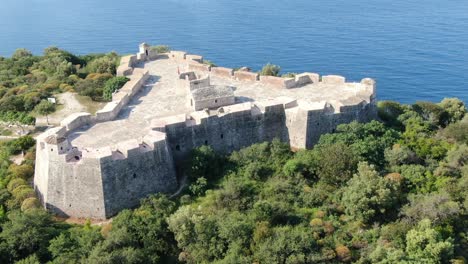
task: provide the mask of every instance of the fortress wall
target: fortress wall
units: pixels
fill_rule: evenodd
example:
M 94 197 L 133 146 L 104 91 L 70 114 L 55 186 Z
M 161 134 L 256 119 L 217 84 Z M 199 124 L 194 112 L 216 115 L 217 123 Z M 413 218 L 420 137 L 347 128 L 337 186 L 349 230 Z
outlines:
M 289 89 L 295 87 L 296 83 L 294 78 L 287 78 L 272 76 L 260 76 L 260 82 L 264 84 L 265 85 L 269 85 L 275 88 L 284 89 Z
M 214 99 L 201 100 L 197 101 L 192 99 L 193 103 L 193 106 L 196 111 L 202 110 L 206 108 L 217 108 L 226 105 L 230 105 L 235 104 L 235 97 L 233 96 L 227 96 L 225 97 L 221 97 Z
M 97 159 L 90 159 L 75 163 L 69 163 L 62 161 L 50 162 L 49 179 L 49 191 L 46 200 L 46 208 L 51 211 L 59 215 L 65 216 L 86 217 L 101 219 L 105 218 L 105 213 L 101 175 L 101 169 Z
M 307 129 L 308 111 L 300 107 L 295 107 L 287 109 L 285 112 L 286 116 L 286 126 L 289 132 L 289 143 L 292 148 L 301 149 L 306 148 L 307 136 Z
M 239 81 L 250 82 L 255 82 L 259 80 L 259 75 L 260 74 L 251 72 L 243 71 L 235 71 L 234 74 L 234 78 Z
M 356 105 L 342 106 L 338 109 L 331 105 L 329 107 L 322 110 L 309 110 L 307 116 L 307 137 L 306 148 L 312 148 L 318 141 L 321 135 L 334 132 L 338 125 L 350 123 L 353 121 L 366 122 L 376 118 L 375 105 L 368 104 L 364 101 Z
M 112 120 L 116 118 L 122 108 L 127 105 L 130 100 L 135 94 L 139 92 L 149 77 L 149 71 L 140 69 L 135 69 L 133 76 L 131 76 L 129 81 L 116 93 L 112 97 L 112 102 L 107 103 L 102 109 L 96 112 L 95 122 L 104 122 Z
M 199 63 L 203 63 L 203 57 L 199 55 L 187 54 L 186 56 L 186 60 L 190 62 L 191 61 L 197 62 Z
M 155 50 L 153 49 L 149 49 L 148 52 L 148 59 L 150 60 L 154 60 L 158 59 L 160 54 Z
M 61 216 L 70 216 L 100 218 L 104 217 L 104 206 L 99 164 L 96 160 L 84 160 L 80 162 L 72 163 L 65 162 L 65 155 L 59 154 L 59 146 L 54 144 L 48 144 L 41 140 L 36 151 L 36 168 L 34 180 L 35 189 L 41 201 L 47 209 Z M 69 144 L 67 141 L 62 144 Z
M 45 143 L 42 138 L 36 155 L 37 167 L 35 178 L 35 188 L 47 209 L 61 216 L 88 217 L 98 219 L 105 219 L 114 215 L 124 209 L 138 205 L 140 199 L 152 193 L 173 191 L 177 186 L 173 159 L 166 141 L 165 134 L 160 132 L 151 132 L 140 142 L 134 140 L 122 142 L 111 148 L 107 147 L 99 149 L 86 149 L 82 152 L 75 148 L 68 148 L 61 152 L 61 145 L 70 146 L 67 139 L 57 145 Z M 77 155 L 77 160 L 70 156 Z
M 187 53 L 183 51 L 170 51 L 169 54 L 169 58 L 173 59 L 174 60 L 185 60 L 186 58 Z
M 189 86 L 190 91 L 202 88 L 209 86 L 210 86 L 210 78 L 211 77 L 207 76 L 203 78 L 202 77 L 198 79 L 190 81 Z
M 233 74 L 234 74 L 234 70 L 230 68 L 220 67 L 212 67 L 211 70 L 211 74 L 215 76 L 218 76 L 226 78 L 232 78 Z
M 221 114 L 202 119 L 200 123 L 187 126 L 187 122 L 179 122 L 166 125 L 165 129 L 171 150 L 174 156 L 176 162 L 185 158 L 190 152 L 194 148 L 204 145 L 209 145 L 216 151 L 223 153 L 228 153 L 256 143 L 273 140 L 274 138 L 278 138 L 284 142 L 288 142 L 288 136 L 285 124 L 285 113 L 283 105 L 269 105 L 264 108 L 266 112 L 254 115 L 251 107 L 240 109 L 236 111 L 229 111 L 229 107 L 223 107 L 226 114 Z
M 345 78 L 345 77 L 337 75 L 324 75 L 326 76 L 322 76 L 322 82 L 326 84 L 331 84 L 336 85 L 345 84 L 346 79 Z
M 319 74 L 313 73 L 304 73 L 300 74 L 297 74 L 295 78 L 296 86 L 301 86 L 313 83 L 314 84 L 318 83 L 320 79 L 320 78 Z
M 80 112 L 82 113 L 75 113 L 68 116 L 68 117 L 61 121 L 60 125 L 66 128 L 68 131 L 73 130 L 80 127 L 84 125 L 87 125 L 91 123 L 91 114 L 84 112 Z
M 177 187 L 177 183 L 172 155 L 165 139 L 149 140 L 143 145 L 136 145 L 135 148 L 131 147 L 127 149 L 120 147 L 119 151 L 126 153 L 125 159 L 102 159 L 101 164 L 105 204 L 106 208 L 106 217 L 110 217 L 116 214 L 123 209 L 137 206 L 142 198 L 154 193 L 161 192 L 173 192 Z
M 375 79 L 374 80 L 370 78 L 365 78 L 361 80 L 361 84 L 364 85 L 365 85 L 365 90 L 366 92 L 371 94 L 370 99 L 370 103 L 375 105 L 377 104 L 377 100 L 376 95 L 377 97 L 376 89 L 377 91 Z
M 211 70 L 211 66 L 199 63 L 189 62 L 188 65 L 188 70 L 191 71 L 195 71 L 205 73 L 209 73 Z
M 117 69 L 117 76 L 124 76 L 131 75 L 133 71 L 133 67 L 136 62 L 136 58 L 137 59 L 135 55 L 130 55 L 126 56 L 123 56 L 121 59 L 119 67 Z

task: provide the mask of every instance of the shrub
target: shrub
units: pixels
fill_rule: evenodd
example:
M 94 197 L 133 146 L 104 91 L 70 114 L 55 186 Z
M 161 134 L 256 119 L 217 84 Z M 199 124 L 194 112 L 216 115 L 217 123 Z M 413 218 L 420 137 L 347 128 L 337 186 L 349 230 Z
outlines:
M 150 47 L 150 50 L 155 51 L 158 53 L 167 53 L 171 51 L 169 50 L 171 50 L 169 46 L 165 45 L 156 45 L 158 46 L 154 46 Z
M 16 178 L 21 178 L 26 180 L 27 179 L 31 178 L 34 174 L 34 170 L 33 166 L 26 164 L 20 165 L 12 164 L 8 169 L 11 174 Z
M 27 183 L 24 179 L 18 178 L 17 178 L 10 180 L 10 181 L 7 186 L 7 190 L 11 193 L 18 187 L 23 185 L 27 185 Z
M 279 76 L 280 70 L 281 72 L 281 68 L 280 66 L 269 63 L 265 65 L 260 72 L 260 75 L 265 76 Z
M 281 77 L 286 78 L 292 78 L 296 77 L 297 73 L 293 73 L 287 72 L 289 73 L 282 74 Z
M 117 76 L 119 77 L 114 77 L 106 81 L 103 91 L 103 96 L 104 100 L 111 101 L 112 99 L 112 94 L 116 91 L 120 89 L 129 79 L 123 76 Z
M 390 101 L 380 101 L 377 106 L 378 108 L 378 115 L 381 120 L 390 125 L 395 127 L 399 127 L 403 124 L 397 119 L 400 115 L 404 113 L 404 109 L 402 105 L 401 106 L 398 102 Z
M 89 62 L 85 69 L 87 72 L 92 73 L 99 73 L 104 74 L 102 73 L 115 74 L 116 72 L 117 64 L 119 57 L 116 53 L 111 53 L 107 55 L 99 58 L 97 58 Z
M 341 245 L 339 246 L 337 246 L 335 250 L 336 252 L 337 257 L 340 261 L 345 262 L 349 262 L 351 259 L 351 252 L 348 247 Z
M 208 65 L 212 67 L 217 67 L 217 65 L 211 61 L 209 60 L 205 60 L 204 59 L 203 64 Z
M 24 200 L 21 205 L 21 211 L 26 211 L 32 209 L 40 208 L 40 204 L 39 200 L 35 197 L 29 197 Z
M 17 60 L 18 60 L 25 57 L 32 57 L 32 53 L 28 50 L 23 48 L 20 48 L 15 51 L 12 56 L 12 59 Z
M 315 218 L 310 221 L 310 226 L 315 227 L 322 226 L 323 224 L 323 223 L 322 219 L 318 218 Z

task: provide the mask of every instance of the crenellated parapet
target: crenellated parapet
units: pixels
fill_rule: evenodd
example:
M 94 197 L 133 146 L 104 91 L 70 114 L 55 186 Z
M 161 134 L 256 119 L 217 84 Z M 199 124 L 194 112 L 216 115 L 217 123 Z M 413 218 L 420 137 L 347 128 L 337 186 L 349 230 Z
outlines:
M 145 51 L 140 49 L 139 56 L 127 56 L 122 58 L 118 71 L 121 75 L 125 75 L 129 80 L 122 88 L 112 95 L 112 101 L 108 103 L 94 115 L 87 113 L 75 113 L 62 120 L 60 126 L 52 128 L 37 137 L 36 168 L 34 182 L 35 188 L 42 202 L 46 208 L 60 215 L 69 216 L 101 219 L 105 219 L 117 213 L 123 208 L 128 208 L 137 205 L 140 198 L 155 192 L 165 192 L 173 190 L 177 185 L 172 155 L 167 145 L 165 133 L 148 130 L 148 134 L 141 138 L 119 142 L 115 144 L 96 148 L 85 147 L 81 148 L 72 145 L 69 137 L 75 130 L 114 120 L 122 109 L 141 89 L 149 77 L 149 71 L 135 66 L 147 59 Z M 124 189 L 119 189 L 115 182 L 127 182 Z
M 129 78 L 128 82 L 112 96 L 112 100 L 94 115 L 87 113 L 75 113 L 62 120 L 60 126 L 49 129 L 37 137 L 36 167 L 34 185 L 42 202 L 47 209 L 60 215 L 77 217 L 103 219 L 111 217 L 123 209 L 136 206 L 141 198 L 156 192 L 172 192 L 177 186 L 175 165 L 186 158 L 190 151 L 199 146 L 208 145 L 218 152 L 229 153 L 255 143 L 270 141 L 277 138 L 295 148 L 311 148 L 323 134 L 333 132 L 338 125 L 355 121 L 366 122 L 376 117 L 376 82 L 368 77 L 358 82 L 347 82 L 344 77 L 336 75 L 320 75 L 316 73 L 307 72 L 288 78 L 259 75 L 244 68 L 237 70 L 221 67 L 212 67 L 204 63 L 203 57 L 180 51 L 158 54 L 147 44 L 142 43 L 137 54 L 122 57 L 117 74 Z M 134 96 L 149 84 L 150 72 L 157 75 L 150 80 L 158 80 L 138 100 L 144 101 L 144 97 L 154 91 L 161 100 L 170 99 L 174 105 L 166 104 L 156 109 L 163 112 L 167 108 L 175 110 L 159 113 L 148 103 L 142 104 L 144 119 L 133 123 L 127 122 L 140 103 L 127 106 Z M 93 135 L 100 139 L 112 138 L 93 145 L 77 144 L 76 138 L 82 133 L 88 133 L 94 127 L 107 127 L 106 134 Z M 130 135 L 122 136 L 112 130 L 120 126 Z M 150 68 L 159 62 L 165 62 L 158 68 Z M 138 133 L 129 130 L 138 124 Z M 321 95 L 328 92 L 328 96 Z

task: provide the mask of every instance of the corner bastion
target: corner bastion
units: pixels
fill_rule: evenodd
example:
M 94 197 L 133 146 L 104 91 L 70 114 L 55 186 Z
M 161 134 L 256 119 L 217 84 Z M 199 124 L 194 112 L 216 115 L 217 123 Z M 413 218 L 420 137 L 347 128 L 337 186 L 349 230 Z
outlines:
M 56 214 L 81 218 L 106 219 L 116 214 L 123 209 L 137 206 L 140 199 L 152 193 L 163 192 L 169 193 L 177 189 L 176 165 L 188 156 L 192 149 L 207 144 L 220 153 L 229 153 L 252 144 L 271 140 L 277 138 L 296 149 L 311 148 L 322 134 L 334 131 L 337 125 L 353 121 L 366 122 L 376 117 L 376 82 L 368 77 L 357 83 L 346 82 L 345 77 L 334 75 L 319 76 L 315 73 L 303 73 L 291 78 L 264 76 L 249 71 L 204 65 L 202 56 L 175 51 L 164 54 L 158 54 L 143 42 L 137 54 L 123 57 L 117 71 L 119 76 L 127 76 L 130 80 L 112 96 L 112 100 L 94 115 L 87 113 L 76 113 L 64 119 L 59 126 L 49 129 L 37 137 L 37 148 L 34 187 L 45 207 Z M 196 107 L 188 102 L 195 99 L 200 102 Z M 205 99 L 202 94 L 210 94 Z

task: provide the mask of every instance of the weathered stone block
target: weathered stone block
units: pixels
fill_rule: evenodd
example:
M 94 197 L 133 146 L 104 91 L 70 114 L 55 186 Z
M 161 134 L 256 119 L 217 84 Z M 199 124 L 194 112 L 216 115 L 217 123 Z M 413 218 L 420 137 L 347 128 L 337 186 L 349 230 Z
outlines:
M 332 84 L 337 85 L 346 83 L 345 82 L 345 77 L 337 75 L 324 75 L 326 76 L 322 76 L 322 82 L 325 84 Z
M 183 51 L 170 51 L 169 56 L 169 58 L 176 60 L 185 60 L 186 58 L 187 53 Z
M 201 72 L 205 73 L 209 73 L 211 70 L 211 66 L 199 63 L 193 62 L 189 62 L 188 65 L 188 70 L 191 71 Z
M 233 74 L 234 74 L 234 70 L 230 68 L 220 67 L 214 67 L 212 68 L 211 69 L 211 74 L 217 76 L 227 78 L 232 78 Z
M 239 81 L 254 82 L 259 80 L 259 74 L 257 73 L 245 71 L 235 71 L 234 74 L 234 78 Z
M 271 86 L 275 88 L 286 89 L 294 88 L 296 83 L 294 78 L 287 78 L 272 76 L 260 76 L 260 82 L 264 84 L 264 85 L 268 85 Z
M 192 61 L 200 63 L 203 63 L 203 57 L 199 55 L 187 54 L 186 56 L 186 60 L 188 61 Z

